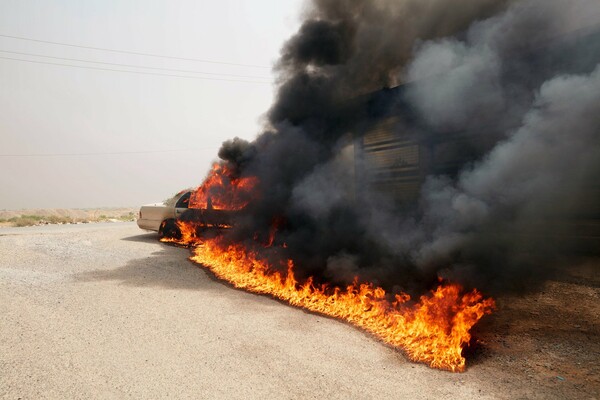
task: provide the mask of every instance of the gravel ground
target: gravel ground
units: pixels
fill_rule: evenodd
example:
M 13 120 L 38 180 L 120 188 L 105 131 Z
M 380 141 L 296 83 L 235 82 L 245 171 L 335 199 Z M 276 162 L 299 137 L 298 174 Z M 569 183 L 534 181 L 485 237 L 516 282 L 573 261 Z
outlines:
M 596 266 L 588 265 L 573 272 L 568 280 L 549 282 L 542 291 L 525 297 L 498 299 L 500 310 L 481 324 L 476 333 L 481 342 L 465 373 L 455 374 L 408 362 L 401 354 L 348 325 L 299 310 L 270 299 L 232 289 L 187 260 L 188 250 L 157 243 L 156 234 L 142 233 L 134 223 L 103 223 L 93 224 L 0 229 L 0 397 L 8 399 L 175 398 L 278 399 L 390 398 L 515 399 L 600 398 L 600 285 Z

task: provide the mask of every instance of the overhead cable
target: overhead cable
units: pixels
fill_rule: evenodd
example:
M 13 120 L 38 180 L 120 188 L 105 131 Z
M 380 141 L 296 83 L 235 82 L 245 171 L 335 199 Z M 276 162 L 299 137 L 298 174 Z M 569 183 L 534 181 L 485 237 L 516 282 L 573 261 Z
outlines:
M 152 53 L 148 53 L 124 50 L 106 48 L 71 44 L 67 43 L 36 39 L 10 35 L 0 34 L 0 37 L 4 37 L 9 38 L 28 41 L 58 45 L 72 47 L 112 52 L 124 54 L 129 54 L 153 57 L 182 60 L 216 64 L 257 68 L 270 68 L 269 66 L 248 64 L 237 63 L 221 61 L 203 59 L 183 57 L 171 56 Z
M 106 65 L 118 66 L 134 68 L 138 68 L 169 71 L 210 75 L 235 77 L 239 78 L 262 79 L 270 79 L 270 77 L 261 76 L 243 75 L 227 74 L 207 72 L 194 70 L 176 69 L 157 67 L 146 66 L 131 64 L 112 63 L 106 62 L 88 60 L 75 58 L 71 58 L 50 56 L 32 53 L 4 50 L 0 50 L 0 52 L 14 54 L 47 58 L 60 60 L 82 62 Z
M 77 68 L 95 70 L 118 72 L 124 73 L 171 77 L 194 79 L 213 81 L 221 81 L 245 83 L 266 84 L 270 84 L 270 82 L 264 81 L 238 80 L 234 79 L 216 78 L 184 75 L 168 74 L 157 73 L 141 71 L 133 71 L 118 69 L 104 68 L 98 67 L 67 64 L 49 62 L 6 57 L 0 57 L 0 59 L 25 62 L 30 63 L 51 65 Z

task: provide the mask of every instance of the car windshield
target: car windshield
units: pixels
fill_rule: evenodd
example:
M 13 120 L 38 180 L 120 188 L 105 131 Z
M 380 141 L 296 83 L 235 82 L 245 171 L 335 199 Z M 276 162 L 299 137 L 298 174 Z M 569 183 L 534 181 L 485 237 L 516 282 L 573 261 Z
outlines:
M 179 192 L 173 196 L 163 201 L 164 205 L 169 207 L 188 208 L 189 199 L 191 194 L 191 189 L 187 189 Z M 183 206 L 183 201 L 185 203 Z
M 189 204 L 190 196 L 191 196 L 191 192 L 187 192 L 181 196 L 177 202 L 175 206 L 177 208 L 188 208 Z

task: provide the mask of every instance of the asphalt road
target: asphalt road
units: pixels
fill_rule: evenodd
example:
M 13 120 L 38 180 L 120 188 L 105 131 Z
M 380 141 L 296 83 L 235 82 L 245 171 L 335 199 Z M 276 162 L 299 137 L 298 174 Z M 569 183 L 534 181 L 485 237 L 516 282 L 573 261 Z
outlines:
M 8 399 L 183 398 L 268 399 L 368 399 L 373 398 L 418 399 L 447 398 L 457 399 L 562 397 L 550 384 L 545 392 L 528 386 L 526 377 L 508 371 L 491 356 L 472 363 L 463 375 L 440 371 L 407 361 L 403 355 L 346 324 L 299 310 L 268 298 L 243 292 L 217 281 L 207 272 L 187 260 L 188 250 L 159 243 L 155 234 L 144 233 L 133 223 L 100 223 L 92 224 L 0 229 L 0 397 Z

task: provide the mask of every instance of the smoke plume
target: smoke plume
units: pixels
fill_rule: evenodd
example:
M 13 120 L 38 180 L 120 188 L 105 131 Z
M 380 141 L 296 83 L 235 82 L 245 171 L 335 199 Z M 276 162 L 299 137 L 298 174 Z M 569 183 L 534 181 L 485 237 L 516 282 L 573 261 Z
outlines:
M 225 142 L 218 156 L 239 176 L 258 176 L 260 197 L 241 212 L 226 238 L 251 245 L 258 238 L 268 236 L 275 224 L 277 243 L 286 243 L 286 255 L 295 261 L 297 275 L 344 285 L 357 276 L 387 288 L 410 291 L 431 284 L 440 276 L 493 292 L 533 287 L 566 262 L 574 250 L 560 238 L 570 234 L 568 225 L 555 222 L 600 214 L 597 186 L 600 167 L 600 3 L 595 0 L 461 0 L 313 0 L 298 32 L 286 42 L 277 65 L 278 85 L 275 102 L 267 114 L 267 127 L 252 144 L 238 139 Z M 425 143 L 459 135 L 467 139 L 463 146 L 472 156 L 452 174 L 430 173 L 424 180 L 418 200 L 409 207 L 357 177 L 369 161 L 355 144 L 361 133 L 373 119 L 379 106 L 389 114 L 410 115 L 410 129 Z M 372 93 L 402 84 L 401 90 L 388 91 L 392 101 L 364 103 Z

